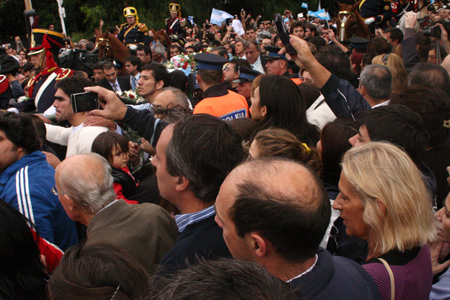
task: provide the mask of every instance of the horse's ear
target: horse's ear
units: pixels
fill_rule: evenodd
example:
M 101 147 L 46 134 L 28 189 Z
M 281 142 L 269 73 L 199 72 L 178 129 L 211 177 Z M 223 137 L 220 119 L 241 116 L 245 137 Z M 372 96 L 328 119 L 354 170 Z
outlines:
M 357 10 L 360 4 L 361 0 L 360 0 L 354 4 L 352 5 L 354 6 L 352 6 L 350 11 L 355 12 L 353 11 Z

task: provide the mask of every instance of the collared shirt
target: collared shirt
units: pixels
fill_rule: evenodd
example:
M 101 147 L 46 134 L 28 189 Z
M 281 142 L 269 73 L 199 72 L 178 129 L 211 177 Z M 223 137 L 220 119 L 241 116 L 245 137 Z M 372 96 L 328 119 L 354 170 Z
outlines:
M 108 81 L 108 82 L 111 86 L 113 90 L 114 91 L 120 93 L 118 94 L 122 94 L 122 91 L 117 79 L 117 77 L 115 83 L 112 83 Z
M 136 91 L 138 81 L 140 78 L 140 72 L 135 76 L 130 75 L 130 84 L 132 88 L 133 91 Z M 133 78 L 135 78 L 135 83 L 133 87 L 133 84 Z
M 254 64 L 251 64 L 252 69 L 260 72 L 263 74 L 265 74 L 264 69 L 261 62 L 260 56 L 258 56 L 258 58 Z
M 315 258 L 315 260 L 312 266 L 302 273 L 286 281 L 286 283 L 289 283 L 294 280 L 299 278 L 312 271 L 316 265 L 318 260 L 318 256 L 316 253 Z
M 183 232 L 186 227 L 191 224 L 199 222 L 211 216 L 215 215 L 215 209 L 214 205 L 197 212 L 188 214 L 183 214 L 175 215 L 175 220 L 177 224 L 179 231 L 179 232 Z
M 380 103 L 373 106 L 372 109 L 379 107 L 385 106 L 389 104 L 390 102 L 390 100 L 386 100 L 386 101 Z

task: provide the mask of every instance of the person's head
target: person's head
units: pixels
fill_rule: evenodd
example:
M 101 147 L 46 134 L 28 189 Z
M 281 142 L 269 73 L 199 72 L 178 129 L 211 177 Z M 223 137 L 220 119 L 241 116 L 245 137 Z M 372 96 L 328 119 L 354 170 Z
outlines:
M 384 33 L 385 36 L 387 41 L 392 45 L 395 46 L 401 43 L 403 39 L 404 36 L 402 31 L 398 28 L 388 28 Z
M 139 44 L 136 51 L 136 55 L 141 61 L 141 65 L 143 66 L 146 64 L 150 63 L 152 60 L 152 54 L 153 52 L 148 45 L 145 45 Z M 162 54 L 164 57 L 164 51 L 165 53 L 164 46 L 163 47 L 163 54 Z M 156 45 L 155 43 L 154 47 Z M 163 46 L 160 44 L 159 44 L 159 45 Z
M 369 43 L 367 45 L 367 52 L 372 53 L 375 55 L 386 54 L 391 52 L 391 45 L 389 45 L 388 41 L 385 39 L 381 37 L 376 37 L 372 39 L 371 39 Z
M 272 275 L 262 266 L 258 263 L 238 260 L 227 258 L 222 258 L 215 260 L 201 260 L 197 263 L 186 268 L 176 273 L 176 275 L 170 278 L 164 278 L 156 276 L 151 279 L 152 288 L 155 292 L 151 299 L 158 300 L 168 299 L 175 300 L 184 300 L 195 299 L 199 300 L 224 299 L 247 300 L 247 299 L 264 300 L 270 300 L 274 299 L 285 300 L 296 298 L 289 285 L 281 281 Z
M 148 273 L 145 270 L 134 258 L 120 248 L 110 244 L 97 244 L 85 246 L 83 244 L 79 244 L 66 251 L 59 265 L 53 273 L 48 283 L 49 298 L 52 300 L 60 300 L 64 299 L 68 300 L 83 299 L 91 300 L 98 299 L 123 299 L 141 299 L 149 293 Z
M 169 58 L 171 58 L 180 54 L 182 51 L 179 46 L 175 44 L 171 44 L 169 48 Z
M 141 59 L 136 56 L 130 56 L 125 60 L 125 64 L 126 72 L 130 75 L 135 76 L 140 72 L 141 66 Z
M 151 97 L 157 95 L 154 93 L 159 93 L 163 88 L 168 86 L 170 82 L 170 75 L 165 67 L 161 64 L 154 62 L 145 65 L 141 68 L 141 72 L 137 88 L 139 94 L 145 98 Z
M 293 23 L 290 28 L 290 33 L 298 37 L 303 39 L 305 37 L 305 33 L 304 29 L 302 25 L 304 23 L 297 21 Z
M 249 62 L 250 64 L 254 64 L 258 60 L 260 53 L 260 49 L 258 44 L 257 44 L 256 40 L 249 40 L 247 44 L 244 51 L 246 56 L 246 58 Z
M 217 46 L 213 48 L 210 53 L 217 55 L 219 55 L 227 59 L 229 59 L 228 51 L 225 47 L 221 46 Z
M 288 131 L 283 129 L 275 128 L 270 128 L 258 132 L 255 136 L 249 150 L 249 157 L 255 159 L 263 157 L 282 157 L 303 163 L 308 166 L 320 176 L 322 169 L 322 165 L 317 150 L 309 148 L 306 144 L 299 141 L 297 137 Z
M 414 66 L 413 70 L 409 73 L 408 86 L 421 85 L 425 84 L 434 86 L 443 90 L 446 94 L 450 96 L 450 79 L 449 74 L 441 65 L 422 62 Z
M 348 140 L 354 148 L 373 141 L 386 141 L 394 144 L 404 149 L 415 163 L 420 164 L 427 145 L 429 142 L 429 135 L 425 128 L 425 125 L 419 114 L 406 106 L 394 104 L 377 108 L 366 112 L 360 121 L 359 133 Z
M 313 128 L 307 121 L 306 116 L 306 106 L 299 89 L 295 83 L 287 77 L 271 75 L 263 75 L 261 78 L 256 89 L 255 89 L 251 99 L 252 104 L 251 109 L 252 119 L 259 121 L 256 131 L 272 127 L 276 127 L 288 130 L 308 145 L 314 146 L 318 140 L 319 134 L 317 130 Z
M 195 54 L 196 52 L 196 50 L 193 45 L 188 45 L 190 46 L 186 46 L 184 49 L 184 53 L 189 55 L 190 54 Z
M 271 75 L 281 75 L 287 72 L 288 68 L 288 61 L 282 58 L 274 57 L 269 56 L 267 61 L 265 65 L 266 70 L 266 74 Z
M 379 55 L 373 58 L 372 63 L 373 64 L 381 65 L 385 65 L 390 71 L 392 76 L 392 94 L 397 95 L 401 93 L 406 89 L 408 81 L 408 74 L 404 66 L 403 59 L 398 55 L 394 53 L 390 53 L 383 55 Z
M 238 79 L 240 74 L 240 67 L 242 67 L 251 68 L 251 67 L 250 63 L 246 60 L 238 58 L 234 58 L 224 65 L 223 71 L 224 77 L 224 81 L 226 81 L 230 83 L 233 81 Z
M 304 30 L 304 39 L 307 40 L 314 36 L 317 36 L 317 28 L 314 24 L 308 23 L 303 23 L 302 26 Z
M 402 252 L 421 246 L 435 239 L 435 230 L 431 199 L 421 174 L 419 170 L 406 153 L 396 146 L 389 143 L 379 142 L 372 142 L 357 148 L 353 148 L 346 153 L 342 160 L 342 172 L 339 184 L 340 193 L 332 207 L 340 211 L 340 215 L 344 220 L 347 235 L 361 238 L 369 241 L 369 251 L 376 254 L 384 253 L 396 249 Z
M 260 42 L 261 50 L 262 51 L 266 52 L 264 51 L 266 50 L 264 50 L 266 46 L 271 46 L 272 44 L 272 43 L 271 39 L 267 38 L 265 38 Z
M 180 209 L 184 205 L 179 196 L 186 192 L 207 205 L 213 205 L 220 187 L 227 174 L 240 162 L 246 157 L 241 144 L 241 140 L 235 131 L 226 123 L 218 118 L 208 115 L 201 114 L 192 116 L 174 125 L 170 125 L 164 129 L 156 146 L 156 155 L 151 162 L 157 168 L 156 175 L 161 196 L 171 202 Z M 197 157 L 202 157 L 201 161 Z
M 40 142 L 32 123 L 31 118 L 26 114 L 17 114 L 10 112 L 0 112 L 0 173 L 2 172 L 11 165 L 20 159 L 25 155 L 30 154 L 40 149 Z
M 247 27 L 245 31 L 246 39 L 249 40 L 254 40 L 256 37 L 256 32 L 254 27 L 248 27 L 248 29 Z
M 96 137 L 92 145 L 92 152 L 96 153 L 104 157 L 113 168 L 121 169 L 127 166 L 129 150 L 128 139 L 124 136 L 116 132 L 108 131 L 100 134 Z
M 127 24 L 130 26 L 131 26 L 136 23 L 136 18 L 133 16 L 130 16 L 126 17 Z
M 329 71 L 341 79 L 349 80 L 351 77 L 351 66 L 349 58 L 341 49 L 337 47 L 332 45 L 327 45 L 329 46 L 322 47 L 320 51 L 316 54 L 316 58 L 320 64 L 326 68 Z
M 29 62 L 25 64 L 24 64 L 22 68 L 23 73 L 26 79 L 28 79 L 32 77 L 32 73 L 31 75 L 33 68 L 34 70 L 34 64 L 30 62 Z
M 117 69 L 113 62 L 108 62 L 110 61 L 103 63 L 102 67 L 104 75 L 108 82 L 113 83 L 115 83 L 117 79 Z
M 444 122 L 450 119 L 450 97 L 441 90 L 429 85 L 418 85 L 410 87 L 398 98 L 392 100 L 391 104 L 401 104 L 410 108 L 421 116 L 422 120 L 424 121 L 424 125 L 430 136 L 429 147 L 434 147 L 443 143 L 447 138 L 449 134 L 448 128 L 444 127 Z
M 244 54 L 245 45 L 245 41 L 241 39 L 237 39 L 235 45 L 235 52 L 237 57 L 242 57 Z
M 62 121 L 66 120 L 71 122 L 76 114 L 73 111 L 71 103 L 71 95 L 76 93 L 80 93 L 84 92 L 85 87 L 91 86 L 91 82 L 87 78 L 75 76 L 72 76 L 57 82 L 55 86 L 56 90 L 54 97 L 55 100 L 53 104 L 56 110 L 55 120 Z M 80 115 L 85 113 L 81 112 Z
M 90 219 L 86 222 L 86 215 L 94 215 L 104 207 L 116 199 L 116 195 L 113 188 L 113 178 L 111 174 L 111 167 L 107 160 L 98 154 L 93 153 L 71 156 L 60 163 L 56 169 L 55 176 L 56 187 L 59 199 L 67 214 L 72 220 L 80 222 L 86 225 L 89 223 Z
M 0 297 L 3 299 L 46 299 L 46 284 L 48 276 L 45 266 L 42 262 L 36 239 L 30 230 L 34 225 L 28 220 L 17 210 L 4 201 L 0 199 L 0 237 L 2 241 L 2 247 L 0 247 L 0 256 L 3 260 L 0 275 Z
M 162 89 L 161 93 L 157 95 L 152 104 L 151 107 L 156 118 L 161 119 L 163 113 L 168 110 L 176 106 L 179 106 L 183 108 L 187 111 L 189 110 L 189 101 L 187 96 L 184 92 L 179 89 L 172 87 L 167 87 Z
M 390 70 L 386 67 L 381 65 L 374 64 L 366 66 L 360 74 L 359 91 L 362 95 L 368 101 L 371 106 L 373 106 L 384 101 L 389 100 L 391 93 L 392 82 L 392 78 Z
M 104 75 L 102 64 L 98 63 L 96 63 L 93 67 L 93 78 L 94 82 L 97 82 L 105 78 L 105 73 Z
M 37 116 L 39 115 L 30 115 L 31 120 L 34 128 L 38 137 L 40 144 L 40 148 L 42 148 L 42 147 L 46 141 L 46 135 L 47 131 L 45 125 L 45 123 Z
M 321 138 L 317 145 L 317 149 L 322 160 L 323 164 L 323 180 L 326 185 L 337 186 L 341 171 L 341 167 L 340 165 L 341 159 L 345 152 L 351 148 L 352 146 L 349 141 L 350 138 L 358 134 L 358 126 L 355 122 L 345 119 L 336 119 L 335 121 L 327 123 L 323 128 L 321 132 Z
M 331 211 L 329 198 L 319 178 L 315 174 L 302 164 L 282 158 L 274 157 L 267 157 L 262 159 L 250 160 L 240 165 L 229 174 L 222 185 L 216 201 L 216 221 L 223 230 L 224 239 L 233 257 L 244 260 L 261 262 L 271 273 L 278 277 L 282 276 L 273 265 L 277 259 L 291 263 L 300 263 L 316 254 L 320 242 L 329 223 Z M 268 261 L 273 267 L 267 266 Z
M 444 201 L 441 209 L 435 213 L 435 217 L 437 220 L 439 229 L 438 233 L 438 237 L 442 242 L 449 243 L 450 241 L 450 194 L 449 194 Z

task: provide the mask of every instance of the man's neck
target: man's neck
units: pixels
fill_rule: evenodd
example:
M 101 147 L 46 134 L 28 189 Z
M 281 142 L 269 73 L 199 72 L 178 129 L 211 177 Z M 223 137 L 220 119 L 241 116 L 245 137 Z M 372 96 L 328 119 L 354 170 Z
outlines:
M 134 77 L 138 75 L 139 73 L 140 72 L 136 70 L 134 71 L 130 74 L 130 75 Z
M 148 103 L 152 104 L 157 96 L 161 93 L 161 90 L 156 90 L 151 94 L 144 97 L 144 98 Z
M 87 118 L 87 117 L 84 112 L 82 112 L 74 114 L 72 118 L 67 120 L 73 127 L 76 127 L 82 124 Z
M 283 281 L 289 280 L 303 273 L 313 266 L 316 260 L 316 255 L 300 263 L 295 263 L 287 261 L 281 258 L 279 259 L 275 259 L 269 262 L 263 262 L 263 264 L 268 271 L 273 275 Z
M 203 201 L 197 198 L 191 193 L 187 193 L 183 195 L 177 200 L 172 203 L 177 207 L 181 214 L 185 214 L 194 213 L 202 210 L 214 204 L 212 203 L 206 203 Z

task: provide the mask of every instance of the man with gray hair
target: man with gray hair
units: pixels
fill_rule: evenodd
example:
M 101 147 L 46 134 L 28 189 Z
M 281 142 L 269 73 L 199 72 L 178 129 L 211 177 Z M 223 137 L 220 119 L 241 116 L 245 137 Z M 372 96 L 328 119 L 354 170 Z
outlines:
M 388 105 L 390 100 L 392 85 L 392 76 L 390 70 L 386 66 L 373 64 L 365 67 L 361 73 L 360 77 L 360 81 L 358 90 L 373 109 L 379 106 Z
M 151 48 L 152 55 L 153 61 L 155 61 L 159 63 L 164 63 L 166 60 L 164 56 L 166 51 L 164 45 L 158 42 L 159 43 L 155 43 Z
M 162 115 L 169 110 L 175 107 L 179 108 L 188 113 L 192 111 L 192 106 L 187 96 L 184 92 L 177 88 L 171 87 L 167 87 L 162 89 L 161 93 L 157 95 L 154 101 L 150 106 L 152 112 L 154 113 L 156 118 L 161 119 Z
M 109 163 L 98 154 L 90 153 L 91 154 L 76 155 L 66 159 L 56 168 L 55 179 L 59 200 L 71 219 L 87 226 L 87 237 L 86 246 L 98 243 L 108 243 L 120 247 L 131 255 L 149 271 L 158 263 L 175 242 L 177 229 L 174 219 L 160 206 L 148 203 L 137 205 L 132 205 L 117 199 L 113 187 L 113 180 Z

